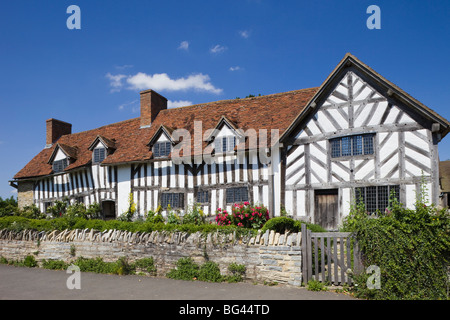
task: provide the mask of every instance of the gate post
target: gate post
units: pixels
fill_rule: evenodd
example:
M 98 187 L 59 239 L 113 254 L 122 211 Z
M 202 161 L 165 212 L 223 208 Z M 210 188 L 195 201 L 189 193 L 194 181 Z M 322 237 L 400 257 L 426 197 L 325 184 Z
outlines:
M 306 224 L 302 223 L 301 226 L 301 239 L 302 261 L 302 277 L 304 281 L 305 286 L 306 286 L 309 280 L 308 275 L 308 263 L 307 258 L 308 254 L 307 249 L 307 239 Z

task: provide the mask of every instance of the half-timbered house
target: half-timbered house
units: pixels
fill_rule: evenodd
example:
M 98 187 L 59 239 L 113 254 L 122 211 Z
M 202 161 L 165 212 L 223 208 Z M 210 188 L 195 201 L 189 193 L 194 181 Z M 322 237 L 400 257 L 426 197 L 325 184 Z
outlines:
M 214 214 L 218 208 L 230 208 L 233 203 L 247 201 L 268 206 L 271 215 L 279 215 L 282 207 L 295 218 L 318 223 L 329 229 L 336 229 L 350 209 L 350 205 L 355 198 L 361 199 L 370 213 L 387 208 L 391 193 L 408 207 L 413 206 L 422 182 L 430 189 L 430 200 L 437 204 L 439 199 L 439 166 L 438 143 L 450 130 L 449 122 L 374 71 L 351 54 L 347 54 L 320 87 L 250 98 L 219 101 L 178 108 L 167 109 L 167 99 L 152 90 L 140 92 L 141 116 L 137 118 L 78 133 L 72 133 L 70 124 L 54 119 L 47 120 L 46 147 L 21 170 L 10 183 L 18 189 L 18 199 L 21 206 L 34 203 L 43 211 L 56 200 L 63 198 L 87 204 L 96 202 L 101 204 L 105 218 L 117 217 L 127 209 L 129 193 L 132 193 L 140 216 L 159 205 L 164 208 L 168 205 L 183 212 L 190 204 L 199 203 L 206 214 Z

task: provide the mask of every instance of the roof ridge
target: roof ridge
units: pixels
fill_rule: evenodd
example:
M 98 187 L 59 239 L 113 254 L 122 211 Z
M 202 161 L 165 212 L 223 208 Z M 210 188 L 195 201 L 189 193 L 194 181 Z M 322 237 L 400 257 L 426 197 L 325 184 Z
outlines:
M 300 89 L 284 92 L 271 94 L 252 97 L 243 98 L 227 99 L 214 101 L 195 104 L 192 105 L 173 108 L 170 108 L 162 110 L 159 112 L 164 112 L 172 110 L 188 108 L 201 107 L 206 105 L 217 104 L 241 101 L 246 100 L 254 100 L 266 98 L 291 94 L 299 93 L 303 91 L 312 90 L 316 90 L 320 87 L 312 87 L 308 88 Z
M 95 128 L 82 131 L 69 134 L 63 135 L 60 137 L 67 136 L 71 136 L 79 134 L 84 134 L 90 131 L 92 131 L 102 129 L 116 125 L 119 125 L 128 122 L 136 121 L 140 120 L 140 117 L 136 117 L 136 118 L 129 119 L 120 121 L 113 123 L 105 125 Z M 102 136 L 104 137 L 108 139 L 110 139 L 109 138 L 103 135 Z

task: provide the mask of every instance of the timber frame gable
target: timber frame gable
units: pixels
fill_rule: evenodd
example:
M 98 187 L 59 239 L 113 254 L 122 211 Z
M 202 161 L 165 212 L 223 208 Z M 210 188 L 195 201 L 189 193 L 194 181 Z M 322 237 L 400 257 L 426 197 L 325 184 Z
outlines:
M 386 203 L 386 192 L 396 189 L 399 201 L 409 206 L 413 205 L 416 194 L 420 189 L 420 183 L 425 182 L 431 193 L 431 201 L 438 204 L 439 190 L 439 158 L 437 144 L 449 131 L 449 122 L 382 77 L 351 55 L 347 54 L 280 138 L 283 145 L 280 152 L 281 205 L 298 218 L 321 224 L 330 229 L 335 229 L 342 221 L 343 216 L 349 212 L 351 203 L 358 197 L 355 191 L 364 192 L 366 208 L 378 208 L 378 202 Z

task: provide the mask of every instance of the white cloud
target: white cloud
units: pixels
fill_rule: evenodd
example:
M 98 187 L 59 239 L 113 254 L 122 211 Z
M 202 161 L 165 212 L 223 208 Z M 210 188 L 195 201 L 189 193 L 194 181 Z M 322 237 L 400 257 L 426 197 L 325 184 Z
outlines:
M 216 53 L 220 53 L 226 50 L 227 48 L 224 46 L 222 46 L 218 44 L 218 45 L 215 46 L 210 49 L 210 52 L 216 54 Z
M 187 41 L 182 41 L 179 46 L 178 49 L 182 50 L 186 50 L 186 52 L 189 48 L 189 42 Z
M 194 74 L 184 78 L 172 79 L 165 73 L 150 75 L 140 72 L 135 75 L 127 77 L 126 81 L 130 85 L 130 89 L 141 90 L 150 89 L 150 88 L 156 91 L 183 91 L 192 89 L 200 91 L 204 91 L 218 94 L 222 93 L 223 90 L 214 86 L 210 81 L 210 76 L 199 73 L 201 74 Z
M 223 90 L 214 86 L 211 82 L 209 76 L 201 73 L 189 75 L 190 76 L 175 79 L 171 79 L 166 73 L 154 74 L 153 75 L 140 72 L 134 75 L 122 75 L 124 74 L 113 75 L 110 73 L 106 74 L 106 78 L 110 80 L 111 92 L 118 92 L 127 84 L 127 89 L 132 90 L 141 90 L 152 89 L 156 91 L 183 91 L 190 90 L 203 91 L 218 94 L 222 93 Z M 121 105 L 119 109 L 123 108 L 126 105 Z
M 113 75 L 109 73 L 107 73 L 106 76 L 110 81 L 111 90 L 109 91 L 114 92 L 119 92 L 123 85 L 122 83 L 122 79 L 126 78 L 126 75 L 121 74 L 117 75 Z
M 241 37 L 246 39 L 249 38 L 250 34 L 250 31 L 246 30 L 241 30 L 243 31 L 239 31 L 239 33 Z
M 241 67 L 239 66 L 233 66 L 235 67 L 230 67 L 229 70 L 232 71 L 237 71 L 241 69 Z
M 124 104 L 119 105 L 118 109 L 120 110 L 124 110 L 126 108 L 131 107 L 132 112 L 135 113 L 138 111 L 139 111 L 139 106 L 137 106 L 138 99 L 137 101 L 137 99 L 130 102 L 122 103 Z
M 120 71 L 127 69 L 135 67 L 132 65 L 124 64 L 126 65 L 116 66 L 114 67 L 118 70 L 122 70 Z
M 180 100 L 174 101 L 168 100 L 168 108 L 175 108 L 187 106 L 193 105 L 194 104 L 190 101 L 186 100 Z

